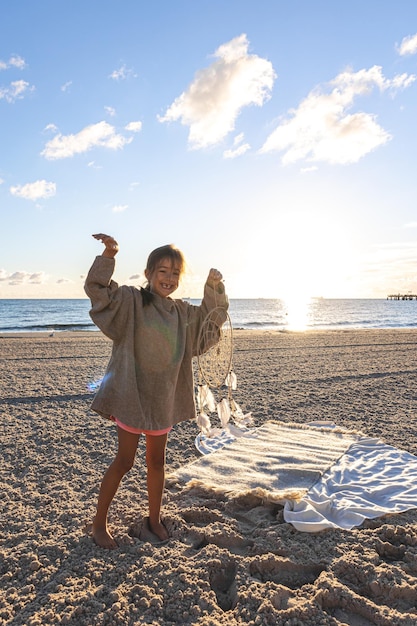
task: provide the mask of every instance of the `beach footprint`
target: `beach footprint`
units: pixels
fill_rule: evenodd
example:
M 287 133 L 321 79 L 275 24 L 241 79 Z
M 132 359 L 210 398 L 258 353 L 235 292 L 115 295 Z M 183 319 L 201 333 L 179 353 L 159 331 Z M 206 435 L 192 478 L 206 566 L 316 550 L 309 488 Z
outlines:
M 249 494 L 250 495 L 241 496 L 232 500 L 225 505 L 225 512 L 229 517 L 233 517 L 238 523 L 243 534 L 248 533 L 256 528 L 269 527 L 284 523 L 282 515 L 283 505 L 278 503 L 264 503 L 263 499 Z
M 189 524 L 200 527 L 204 527 L 211 523 L 224 521 L 224 516 L 216 512 L 203 507 L 197 508 L 192 508 L 182 511 L 182 516 L 185 521 Z
M 209 573 L 209 579 L 211 588 L 214 592 L 219 606 L 225 612 L 233 609 L 236 604 L 237 598 L 236 580 L 235 580 L 237 568 L 235 563 L 232 561 L 228 561 L 221 564 L 220 568 L 217 562 Z
M 194 550 L 200 550 L 210 543 L 218 547 L 227 549 L 231 552 L 240 554 L 245 553 L 248 549 L 254 545 L 254 541 L 244 538 L 234 527 L 236 522 L 230 523 L 222 514 L 203 508 L 198 509 L 189 509 L 182 512 L 182 516 L 185 522 L 191 525 L 190 533 L 189 537 L 192 541 Z
M 284 586 L 290 589 L 298 589 L 304 585 L 309 584 L 313 584 L 320 575 L 326 568 L 318 563 L 304 564 L 299 564 L 286 559 L 270 555 L 266 555 L 255 558 L 249 565 L 249 571 L 251 578 L 257 580 L 262 583 L 273 582 Z
M 403 614 L 410 613 L 415 614 L 417 606 L 416 583 L 416 578 L 409 574 L 405 573 L 399 565 L 380 561 L 376 555 L 372 564 L 368 561 L 365 569 L 362 564 L 364 555 L 359 554 L 347 561 L 343 556 L 333 564 L 332 571 L 340 583 L 352 592 L 361 596 L 378 605 L 393 609 Z M 398 584 L 397 580 L 401 580 L 401 584 Z

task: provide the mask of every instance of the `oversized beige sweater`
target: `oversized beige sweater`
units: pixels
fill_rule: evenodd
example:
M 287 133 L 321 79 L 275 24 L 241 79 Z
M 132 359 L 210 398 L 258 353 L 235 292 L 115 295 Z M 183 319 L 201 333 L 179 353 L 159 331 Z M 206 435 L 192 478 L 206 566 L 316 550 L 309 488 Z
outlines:
M 112 354 L 104 378 L 92 404 L 92 409 L 106 418 L 116 417 L 126 425 L 147 430 L 161 430 L 185 420 L 193 419 L 196 413 L 195 406 L 192 359 L 196 354 L 196 346 L 200 326 L 209 311 L 218 305 L 226 312 L 228 308 L 228 300 L 221 283 L 218 292 L 206 284 L 204 288 L 204 297 L 199 307 L 178 299 L 164 298 L 155 294 L 152 302 L 144 307 L 140 290 L 131 286 L 120 286 L 112 280 L 115 264 L 114 259 L 97 256 L 85 281 L 85 290 L 92 303 L 90 315 L 95 324 L 113 341 Z

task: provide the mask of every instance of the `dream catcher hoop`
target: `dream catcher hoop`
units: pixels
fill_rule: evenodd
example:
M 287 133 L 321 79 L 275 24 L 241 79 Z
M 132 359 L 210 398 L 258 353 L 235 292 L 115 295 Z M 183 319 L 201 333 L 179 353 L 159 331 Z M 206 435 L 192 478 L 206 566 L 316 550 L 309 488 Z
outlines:
M 203 382 L 209 387 L 213 389 L 218 389 L 224 385 L 228 376 L 232 370 L 233 348 L 233 331 L 231 321 L 228 313 L 222 307 L 217 307 L 208 313 L 201 326 L 197 342 L 197 364 L 199 376 L 199 382 Z
M 251 422 L 251 413 L 244 415 L 242 410 L 232 397 L 232 393 L 237 387 L 237 379 L 233 369 L 233 329 L 230 317 L 226 310 L 221 307 L 216 307 L 207 314 L 202 323 L 197 340 L 197 354 L 196 358 L 197 376 L 197 406 L 198 410 L 197 423 L 200 429 L 200 443 L 202 437 L 213 437 L 226 431 L 232 435 L 233 426 L 230 422 L 231 417 L 238 426 L 233 431 L 237 431 Z M 209 413 L 217 413 L 221 423 L 222 429 L 212 428 Z

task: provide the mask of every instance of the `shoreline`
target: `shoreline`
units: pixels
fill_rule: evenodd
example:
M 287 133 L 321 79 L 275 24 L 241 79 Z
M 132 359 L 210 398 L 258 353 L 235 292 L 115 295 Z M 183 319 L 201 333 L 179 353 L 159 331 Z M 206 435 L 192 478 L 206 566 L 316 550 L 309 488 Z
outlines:
M 417 332 L 417 327 L 411 326 L 399 326 L 397 327 L 379 327 L 357 328 L 348 327 L 328 328 L 287 329 L 265 328 L 247 328 L 239 327 L 233 328 L 233 334 L 246 333 L 254 334 L 258 333 L 262 334 L 266 333 L 275 334 L 298 334 L 296 335 L 319 333 L 343 333 L 350 332 L 354 333 L 371 332 Z M 92 330 L 51 330 L 41 331 L 29 331 L 25 330 L 19 331 L 0 331 L 0 339 L 15 338 L 27 338 L 48 337 L 52 336 L 61 337 L 93 336 L 103 334 L 100 329 Z
M 0 621 L 9 626 L 33 626 L 52 623 L 73 626 L 97 626 L 110 623 L 197 626 L 303 623 L 313 625 L 361 624 L 411 626 L 417 622 L 416 590 L 417 509 L 366 521 L 352 531 L 330 530 L 314 534 L 300 532 L 283 520 L 282 506 L 253 496 L 232 498 L 197 487 L 190 489 L 167 483 L 162 512 L 171 537 L 168 545 L 156 546 L 137 538 L 142 518 L 147 514 L 144 445 L 140 439 L 135 466 L 124 479 L 110 510 L 109 524 L 120 547 L 109 552 L 94 545 L 90 532 L 99 483 L 116 450 L 116 432 L 113 424 L 91 412 L 91 384 L 103 375 L 111 350 L 111 342 L 98 331 L 59 331 L 52 338 L 45 333 L 0 335 L 0 419 L 3 460 L 0 473 L 3 514 L 0 519 Z M 295 331 L 234 331 L 234 370 L 239 384 L 233 395 L 244 411 L 252 411 L 255 428 L 270 420 L 303 424 L 316 420 L 331 421 L 343 428 L 359 431 L 417 455 L 417 328 Z M 167 474 L 200 457 L 193 442 L 198 432 L 194 420 L 174 426 L 167 448 Z

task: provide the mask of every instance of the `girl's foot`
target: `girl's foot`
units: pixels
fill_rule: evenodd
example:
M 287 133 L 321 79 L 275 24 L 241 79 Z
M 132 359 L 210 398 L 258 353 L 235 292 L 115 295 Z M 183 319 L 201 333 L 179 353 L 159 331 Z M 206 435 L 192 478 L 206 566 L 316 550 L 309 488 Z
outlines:
M 92 533 L 93 539 L 96 544 L 100 547 L 106 549 L 113 549 L 118 547 L 117 543 L 109 532 L 107 527 L 103 528 L 96 528 L 93 523 Z
M 152 524 L 149 518 L 149 528 L 153 534 L 157 536 L 160 540 L 161 541 L 165 541 L 169 539 L 169 535 L 167 530 L 166 527 L 162 521 L 160 521 L 156 524 Z

